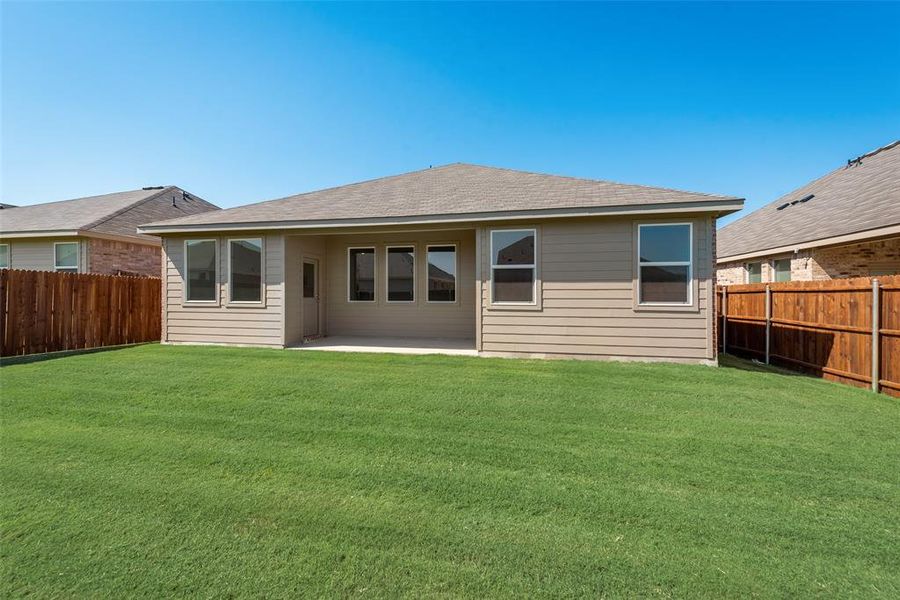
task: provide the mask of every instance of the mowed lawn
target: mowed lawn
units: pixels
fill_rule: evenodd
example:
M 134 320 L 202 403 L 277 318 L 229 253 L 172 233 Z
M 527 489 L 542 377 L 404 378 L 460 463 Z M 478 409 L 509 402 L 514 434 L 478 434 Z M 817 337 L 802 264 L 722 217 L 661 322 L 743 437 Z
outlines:
M 336 596 L 425 596 L 896 597 L 900 593 L 900 401 L 801 376 L 759 371 L 735 361 L 724 367 L 427 357 L 151 345 L 2 367 L 2 597 Z

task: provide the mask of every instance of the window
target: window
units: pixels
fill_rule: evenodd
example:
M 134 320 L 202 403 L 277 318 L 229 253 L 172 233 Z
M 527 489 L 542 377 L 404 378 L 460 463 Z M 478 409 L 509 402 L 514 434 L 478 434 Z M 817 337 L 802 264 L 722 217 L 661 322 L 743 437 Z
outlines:
M 491 254 L 492 302 L 500 304 L 535 304 L 536 261 L 535 245 L 536 231 L 532 229 L 526 230 L 495 230 L 491 232 Z
M 388 246 L 387 251 L 387 302 L 414 302 L 415 298 L 415 248 L 410 246 L 394 247 Z
M 302 279 L 302 298 L 315 298 L 316 292 L 316 264 L 308 262 L 303 262 Z
M 692 226 L 688 222 L 677 224 L 640 224 L 638 230 L 639 304 L 688 305 L 692 304 L 691 293 L 692 271 Z
M 79 242 L 66 242 L 64 243 L 54 243 L 54 265 L 55 271 L 63 272 L 78 273 L 78 264 Z
M 748 283 L 762 283 L 762 263 L 758 262 L 756 263 L 748 263 L 746 267 L 747 271 L 747 277 Z
M 10 264 L 10 250 L 9 244 L 0 244 L 0 268 L 9 268 Z
M 217 241 L 212 239 L 205 240 L 185 240 L 185 262 L 186 282 L 185 299 L 189 302 L 215 302 L 217 298 L 216 272 L 217 268 Z
M 256 238 L 254 239 L 235 239 L 229 240 L 229 268 L 230 302 L 243 302 L 258 303 L 262 301 L 262 239 Z
M 772 261 L 775 273 L 775 282 L 787 282 L 791 281 L 791 259 L 789 258 Z
M 374 247 L 367 248 L 348 248 L 349 265 L 348 266 L 349 282 L 348 298 L 349 302 L 375 302 L 375 269 L 376 263 Z
M 434 303 L 452 303 L 456 301 L 456 245 L 436 245 L 427 247 L 427 276 L 428 280 L 427 301 Z

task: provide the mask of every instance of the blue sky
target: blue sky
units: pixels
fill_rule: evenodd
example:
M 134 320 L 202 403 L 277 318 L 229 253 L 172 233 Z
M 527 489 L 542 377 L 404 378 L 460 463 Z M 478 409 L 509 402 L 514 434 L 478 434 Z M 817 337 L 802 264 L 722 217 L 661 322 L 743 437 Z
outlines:
M 0 200 L 19 205 L 161 184 L 175 184 L 226 207 L 457 161 L 742 196 L 755 208 L 840 165 L 843 161 L 900 137 L 900 3 L 752 4 L 237 4 L 100 4 L 3 2 L 2 7 L 2 143 Z

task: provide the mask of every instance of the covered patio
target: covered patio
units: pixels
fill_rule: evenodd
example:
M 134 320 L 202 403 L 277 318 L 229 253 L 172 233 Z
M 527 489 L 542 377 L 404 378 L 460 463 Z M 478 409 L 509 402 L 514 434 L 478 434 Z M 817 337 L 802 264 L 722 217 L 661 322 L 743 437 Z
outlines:
M 361 230 L 357 232 L 320 230 L 285 235 L 285 346 L 315 350 L 463 354 L 475 354 L 476 292 L 475 269 L 476 255 L 475 228 L 463 225 L 453 229 L 442 228 Z
M 291 349 L 321 351 L 346 352 L 364 352 L 423 355 L 430 354 L 435 354 L 465 356 L 477 356 L 479 352 L 475 348 L 474 340 L 445 338 L 412 338 L 361 336 L 343 336 L 339 335 L 306 340 L 303 344 L 291 347 Z

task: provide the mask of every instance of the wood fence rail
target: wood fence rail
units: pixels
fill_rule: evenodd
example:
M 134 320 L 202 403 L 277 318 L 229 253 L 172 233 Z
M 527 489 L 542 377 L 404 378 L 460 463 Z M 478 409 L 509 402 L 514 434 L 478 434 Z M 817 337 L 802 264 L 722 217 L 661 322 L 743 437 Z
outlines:
M 0 273 L 0 357 L 126 344 L 160 340 L 161 327 L 161 283 L 159 278 L 116 276 L 2 269 Z
M 900 396 L 900 275 L 892 276 L 823 281 L 735 285 L 717 287 L 718 343 L 721 351 L 757 358 L 765 362 L 816 374 L 827 379 Z

